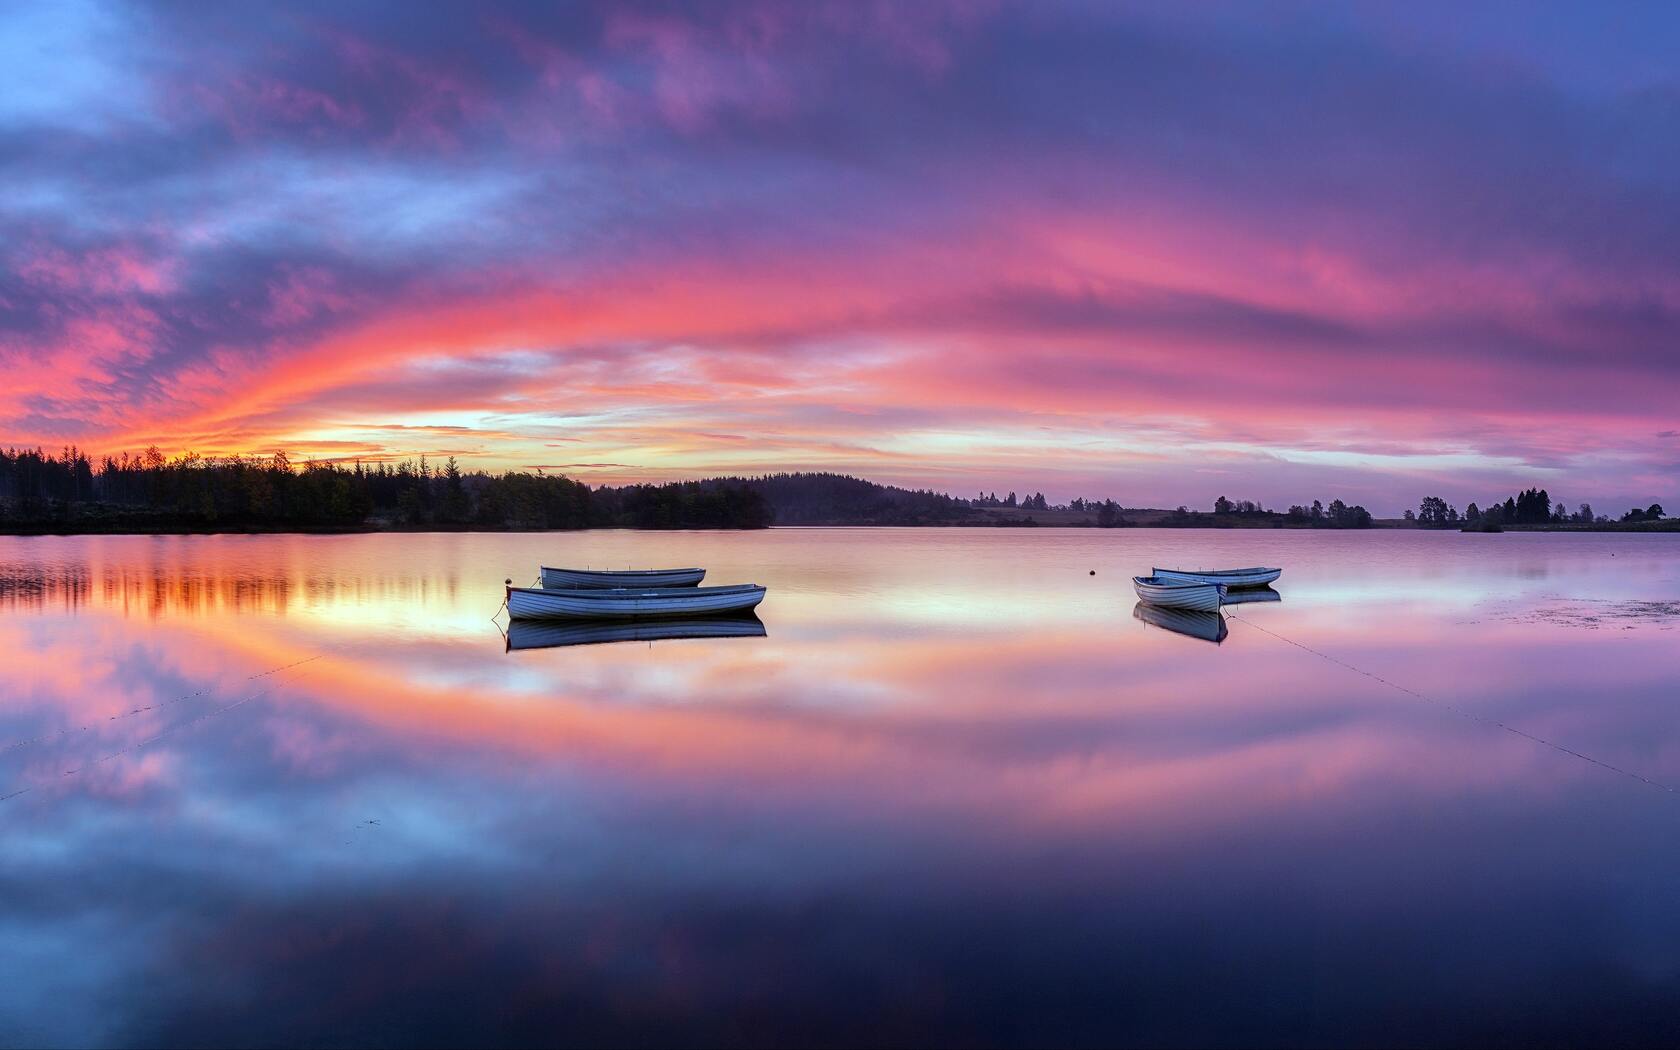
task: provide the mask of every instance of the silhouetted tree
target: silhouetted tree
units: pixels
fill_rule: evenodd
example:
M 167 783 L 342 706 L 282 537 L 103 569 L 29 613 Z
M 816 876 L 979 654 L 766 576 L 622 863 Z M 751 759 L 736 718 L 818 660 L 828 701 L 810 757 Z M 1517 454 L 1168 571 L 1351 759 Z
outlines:
M 468 521 L 470 508 L 462 477 L 455 457 L 450 455 L 442 472 L 444 492 L 440 508 L 440 517 L 444 522 L 457 523 Z
M 1445 525 L 1448 521 L 1449 506 L 1443 498 L 1433 496 L 1422 499 L 1416 518 L 1420 523 L 1428 525 Z

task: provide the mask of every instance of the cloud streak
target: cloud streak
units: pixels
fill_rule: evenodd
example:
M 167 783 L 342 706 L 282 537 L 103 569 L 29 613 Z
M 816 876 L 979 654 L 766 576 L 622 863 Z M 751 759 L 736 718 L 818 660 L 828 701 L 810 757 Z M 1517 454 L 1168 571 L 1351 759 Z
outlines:
M 1677 423 L 1680 241 L 1680 83 L 1648 59 L 1647 37 L 1680 40 L 1674 19 L 1655 11 L 1641 41 L 1593 36 L 1584 53 L 1564 45 L 1582 12 L 1549 12 L 1551 30 L 1495 39 L 1426 11 L 1304 8 L 1294 20 L 1260 20 L 1256 12 L 995 4 L 732 4 L 692 11 L 666 4 L 250 10 L 92 4 L 0 14 L 0 54 L 22 54 L 22 35 L 66 41 L 75 61 L 30 65 L 31 84 L 0 107 L 0 368 L 0 441 L 118 450 L 140 446 L 383 456 L 457 449 L 491 469 L 547 460 L 557 440 L 591 476 L 685 477 L 712 470 L 843 469 L 952 488 L 1037 486 L 1058 497 L 1112 490 L 1144 503 L 1206 502 L 1215 486 L 1275 503 L 1335 492 L 1393 513 L 1427 487 L 1462 503 L 1531 480 L 1594 502 L 1676 500 L 1667 438 Z

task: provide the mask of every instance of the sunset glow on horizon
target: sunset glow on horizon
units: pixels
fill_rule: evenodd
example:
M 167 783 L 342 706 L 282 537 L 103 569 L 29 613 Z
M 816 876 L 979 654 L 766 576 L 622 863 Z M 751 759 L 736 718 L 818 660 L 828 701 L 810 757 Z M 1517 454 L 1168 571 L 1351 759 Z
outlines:
M 1677 8 L 1345 6 L 997 4 L 136 5 L 83 3 L 9 5 L 0 15 L 0 400 L 0 446 L 270 455 L 341 461 L 456 456 L 466 470 L 539 469 L 598 484 L 823 469 L 919 488 L 1113 497 L 1130 506 L 1206 505 L 1218 494 L 1278 506 L 1338 497 L 1394 517 L 1425 495 L 1482 502 L 1534 484 L 1609 512 L 1680 500 L 1680 85 L 1671 58 L 1680 26 Z

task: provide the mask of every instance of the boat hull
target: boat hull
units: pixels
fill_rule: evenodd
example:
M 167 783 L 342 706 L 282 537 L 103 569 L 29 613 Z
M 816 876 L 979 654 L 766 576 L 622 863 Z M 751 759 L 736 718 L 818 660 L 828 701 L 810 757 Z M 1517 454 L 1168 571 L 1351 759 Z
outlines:
M 1172 581 L 1161 581 L 1155 578 L 1134 578 L 1134 587 L 1139 599 L 1152 605 L 1217 613 L 1226 590 L 1222 585 Z
M 603 570 L 581 570 L 541 566 L 541 587 L 551 589 L 635 588 L 691 587 L 699 585 L 705 575 L 705 570 L 700 568 L 613 571 Z
M 512 622 L 507 633 L 508 651 L 601 644 L 630 641 L 637 642 L 676 639 L 705 639 L 767 636 L 765 626 L 755 615 L 749 613 L 735 616 L 603 621 L 523 619 Z
M 539 588 L 507 588 L 507 607 L 511 619 L 556 620 L 623 620 L 705 616 L 750 611 L 764 599 L 765 588 L 756 584 L 724 587 L 663 589 L 600 589 L 562 590 Z
M 1229 570 L 1191 571 L 1157 568 L 1152 570 L 1154 576 L 1167 581 L 1174 580 L 1206 584 L 1217 584 L 1232 588 L 1244 588 L 1267 586 L 1281 577 L 1281 568 L 1269 568 L 1263 567 Z

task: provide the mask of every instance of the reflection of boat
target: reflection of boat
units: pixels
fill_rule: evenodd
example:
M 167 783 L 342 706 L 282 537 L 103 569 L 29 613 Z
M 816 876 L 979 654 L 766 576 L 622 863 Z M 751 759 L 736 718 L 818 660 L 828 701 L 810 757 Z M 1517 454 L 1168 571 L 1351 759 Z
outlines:
M 1191 571 L 1154 568 L 1152 574 L 1164 580 L 1176 580 L 1207 584 L 1220 584 L 1232 588 L 1265 586 L 1277 580 L 1281 574 L 1281 568 L 1255 567 L 1251 568 L 1223 570 Z
M 1180 634 L 1220 644 L 1226 638 L 1228 629 L 1225 618 L 1217 612 L 1211 612 L 1154 606 L 1141 601 L 1134 606 L 1133 617 L 1157 627 Z
M 764 624 L 752 612 L 743 615 L 699 618 L 626 621 L 555 621 L 517 620 L 510 622 L 507 634 L 508 651 L 631 641 L 748 637 L 763 637 L 767 634 Z
M 1226 588 L 1222 585 L 1170 580 L 1152 576 L 1148 577 L 1134 577 L 1134 587 L 1139 598 L 1145 602 L 1160 606 L 1216 612 L 1226 593 Z
M 609 571 L 605 570 L 581 570 L 541 566 L 540 571 L 541 587 L 555 589 L 688 587 L 698 585 L 705 576 L 705 570 L 701 568 Z
M 1282 596 L 1279 592 L 1269 587 L 1230 589 L 1223 600 L 1223 605 L 1234 605 L 1256 603 L 1281 602 Z
M 508 587 L 506 603 L 511 619 L 643 619 L 703 616 L 752 610 L 762 601 L 766 589 L 760 585 L 745 584 L 731 586 L 666 589 L 553 589 Z

